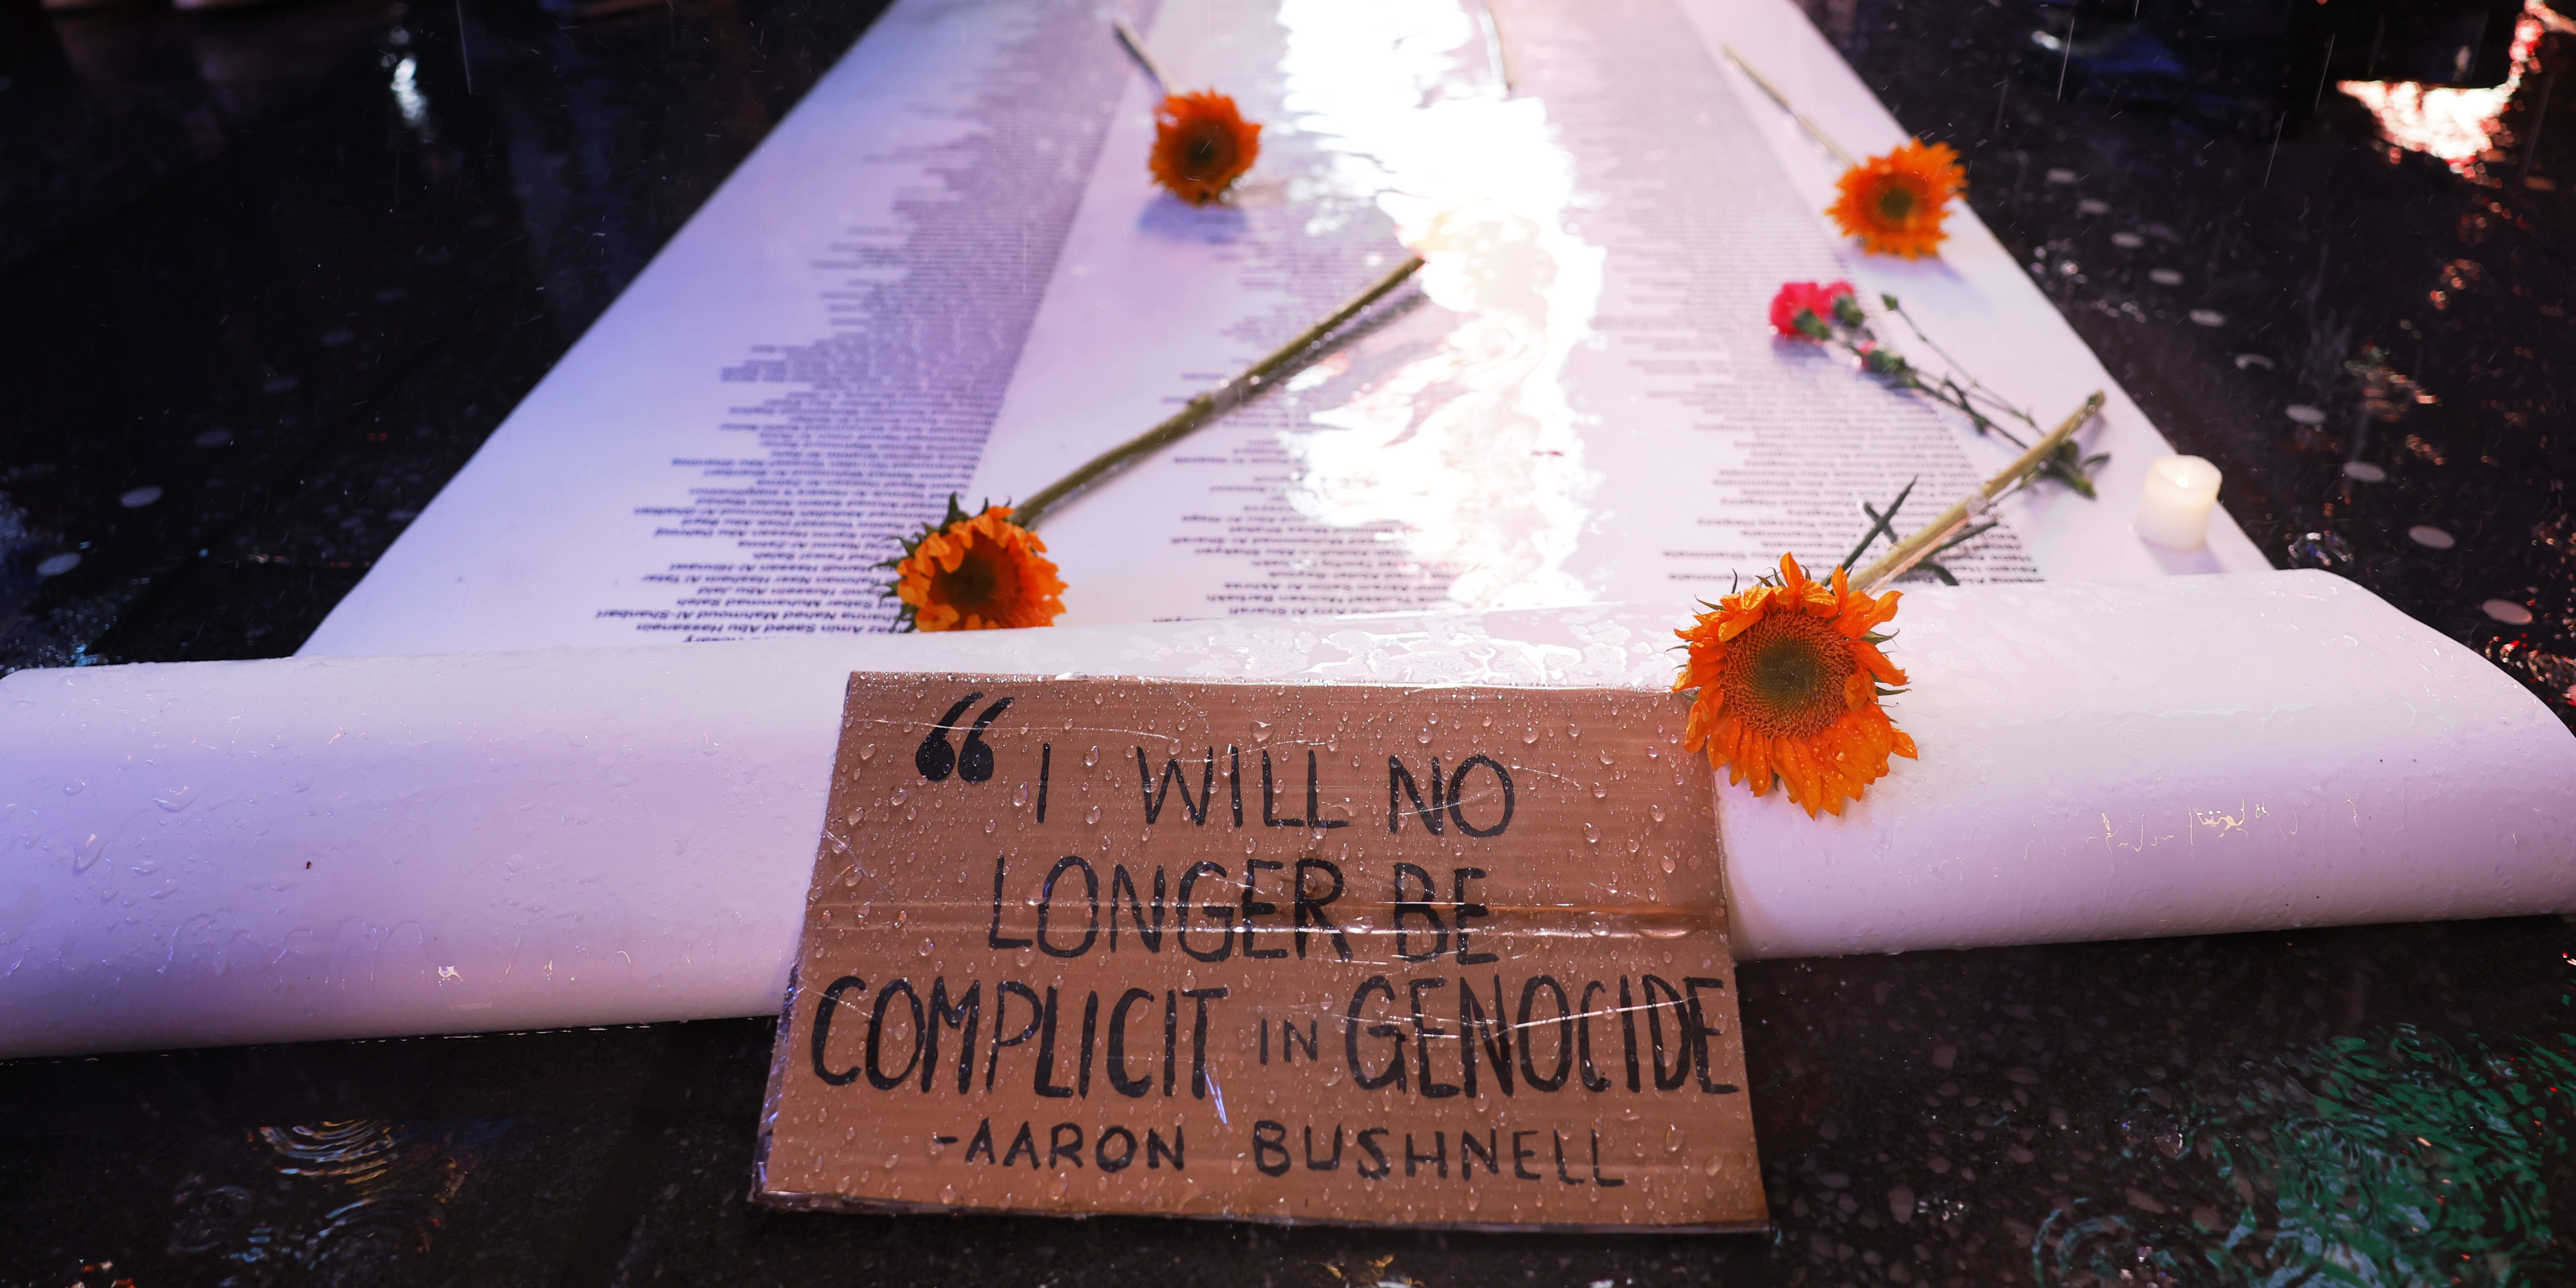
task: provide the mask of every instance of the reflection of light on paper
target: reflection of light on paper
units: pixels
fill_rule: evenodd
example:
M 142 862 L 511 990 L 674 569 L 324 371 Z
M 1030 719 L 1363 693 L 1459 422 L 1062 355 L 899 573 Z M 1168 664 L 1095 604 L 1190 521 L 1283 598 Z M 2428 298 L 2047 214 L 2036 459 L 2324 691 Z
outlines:
M 2527 0 L 2526 12 L 2518 22 L 2510 50 L 2509 74 L 2501 85 L 2479 89 L 2429 87 L 2413 82 L 2338 81 L 2338 89 L 2363 104 L 2376 116 L 2382 133 L 2391 143 L 2441 159 L 2463 174 L 2491 147 L 2500 129 L 2500 117 L 2519 87 L 2544 32 L 2541 0 Z
M 1587 336 L 1601 290 L 1604 252 L 1568 231 L 1563 220 L 1574 197 L 1574 168 L 1537 99 L 1507 99 L 1488 70 L 1461 66 L 1461 55 L 1485 47 L 1475 20 L 1453 0 L 1388 0 L 1356 6 L 1336 0 L 1286 0 L 1286 111 L 1334 157 L 1326 182 L 1347 198 L 1374 199 L 1428 262 L 1421 279 L 1432 302 L 1461 316 L 1430 352 L 1380 376 L 1348 402 L 1311 418 L 1330 432 L 1298 434 L 1290 443 L 1306 467 L 1292 500 L 1311 519 L 1342 526 L 1392 525 L 1412 557 L 1456 574 L 1451 597 L 1478 609 L 1580 601 L 1591 594 L 1562 567 L 1575 548 L 1597 479 L 1583 467 L 1583 442 L 1561 378 L 1567 356 Z

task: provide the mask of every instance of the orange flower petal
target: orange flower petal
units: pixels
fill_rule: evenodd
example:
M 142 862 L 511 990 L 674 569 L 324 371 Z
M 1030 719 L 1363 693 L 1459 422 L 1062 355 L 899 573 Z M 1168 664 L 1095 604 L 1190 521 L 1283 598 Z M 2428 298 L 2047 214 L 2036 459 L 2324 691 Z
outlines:
M 897 566 L 896 597 L 914 608 L 914 625 L 921 632 L 1048 626 L 1064 611 L 1060 595 L 1065 588 L 1055 565 L 1044 557 L 1044 543 L 1033 533 L 1010 522 L 1011 508 L 995 506 L 925 536 Z
M 1942 226 L 1950 199 L 1965 186 L 1964 172 L 1958 164 L 1958 154 L 1946 144 L 1925 145 L 1910 139 L 1888 153 L 1853 166 L 1838 181 L 1839 199 L 1827 210 L 1845 235 L 1860 238 L 1865 251 L 1915 258 L 1937 254 L 1945 235 Z
M 1149 168 L 1156 181 L 1179 199 L 1193 205 L 1205 205 L 1220 199 L 1237 179 L 1251 168 L 1258 156 L 1260 126 L 1244 121 L 1233 99 L 1211 91 L 1168 95 L 1156 109 L 1156 140 L 1149 158 Z
M 1674 688 L 1696 691 L 1682 743 L 1760 797 L 1777 785 L 1812 816 L 1841 811 L 1887 772 L 1890 755 L 1916 756 L 1914 741 L 1891 725 L 1877 695 L 1880 683 L 1905 684 L 1905 674 L 1863 637 L 1896 614 L 1898 595 L 1874 597 L 1854 592 L 1839 569 L 1822 582 L 1808 576 L 1794 559 L 1783 556 L 1778 583 L 1755 586 L 1726 597 L 1675 634 L 1687 651 Z M 1787 667 L 1755 663 L 1778 649 L 1797 655 Z

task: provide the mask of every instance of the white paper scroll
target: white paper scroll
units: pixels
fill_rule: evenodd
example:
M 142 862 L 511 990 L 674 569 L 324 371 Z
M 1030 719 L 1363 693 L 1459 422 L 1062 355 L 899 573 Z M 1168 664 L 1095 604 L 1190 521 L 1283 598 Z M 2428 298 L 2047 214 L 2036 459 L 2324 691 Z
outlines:
M 1219 621 L 952 635 L 375 659 L 301 659 L 22 671 L 0 682 L 0 1056 L 762 1014 L 777 1008 L 799 925 L 847 673 L 854 668 L 1434 683 L 1667 686 L 1671 610 L 1596 608 L 1255 624 Z M 2319 572 L 1920 591 L 1907 597 L 1893 654 L 1915 682 L 1892 709 L 1922 746 L 1840 821 L 1724 788 L 1721 825 L 1740 957 L 1828 954 L 2576 909 L 2576 737 L 2493 667 L 2354 586 Z

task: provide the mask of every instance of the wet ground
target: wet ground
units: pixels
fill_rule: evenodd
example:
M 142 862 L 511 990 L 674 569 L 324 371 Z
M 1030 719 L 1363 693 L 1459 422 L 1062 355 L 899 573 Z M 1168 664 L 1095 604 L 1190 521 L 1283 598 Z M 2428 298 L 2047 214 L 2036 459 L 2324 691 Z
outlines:
M 582 1032 L 261 1048 L 0 1065 L 0 1284 L 967 1283 L 1479 1284 L 2550 1283 L 2569 1279 L 2571 1068 L 2576 925 L 2552 918 L 1750 965 L 1741 974 L 1754 1102 L 1777 1235 L 1695 1238 L 1452 1235 L 1204 1224 L 783 1215 L 744 1201 L 771 1025 L 731 1021 Z M 566 4 L 336 1 L 198 16 L 137 5 L 49 17 L 22 2 L 0 18 L 0 533 L 0 667 L 287 654 L 564 349 L 865 24 L 872 11 L 802 0 Z M 2296 67 L 2307 31 L 2219 6 L 1824 2 L 1814 16 L 1908 127 L 1966 154 L 1976 208 L 2178 446 L 2226 470 L 2225 504 L 2279 564 L 2331 567 L 2494 658 L 2569 717 L 2576 660 L 2576 560 L 2570 557 L 2569 283 L 2576 278 L 2576 85 L 2557 85 L 2576 36 L 2545 9 L 2493 49 L 2509 85 L 2414 112 L 2337 88 L 2354 55 Z

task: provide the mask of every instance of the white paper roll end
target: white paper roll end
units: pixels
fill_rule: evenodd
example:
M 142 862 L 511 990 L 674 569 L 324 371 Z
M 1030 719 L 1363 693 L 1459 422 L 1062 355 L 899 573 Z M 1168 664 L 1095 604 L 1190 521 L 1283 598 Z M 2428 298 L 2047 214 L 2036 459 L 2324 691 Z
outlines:
M 2576 908 L 2576 738 L 2536 699 L 2480 658 L 2339 577 L 2306 572 L 2151 582 L 2031 585 L 1909 595 L 1888 652 L 1910 672 L 1911 688 L 1888 708 L 1923 751 L 1920 761 L 1902 760 L 1841 818 L 1812 819 L 1781 797 L 1722 792 L 1721 819 L 1739 957 L 1797 956 L 2550 912 Z

